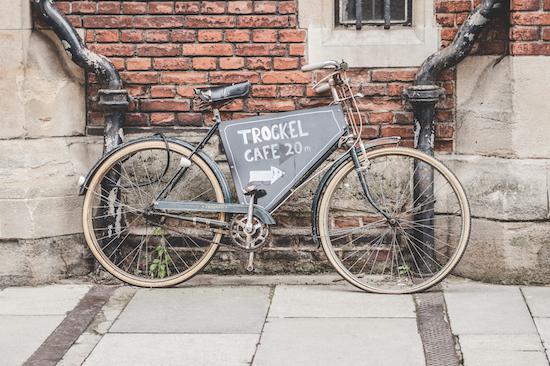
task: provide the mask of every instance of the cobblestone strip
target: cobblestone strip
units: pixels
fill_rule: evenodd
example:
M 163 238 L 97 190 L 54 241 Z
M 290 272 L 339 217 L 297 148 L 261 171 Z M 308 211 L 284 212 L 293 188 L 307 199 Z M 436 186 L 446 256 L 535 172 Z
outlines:
M 108 300 L 116 287 L 100 286 L 94 286 L 90 290 L 80 301 L 78 305 L 69 313 L 63 321 L 37 350 L 33 354 L 24 364 L 26 366 L 43 366 L 56 365 L 62 358 L 67 351 L 86 329 L 103 306 Z
M 417 317 L 417 324 L 423 345 L 426 363 L 427 366 L 459 366 L 460 362 L 455 345 L 455 341 L 446 314 L 446 309 L 443 292 L 440 291 L 424 293 L 414 295 Z

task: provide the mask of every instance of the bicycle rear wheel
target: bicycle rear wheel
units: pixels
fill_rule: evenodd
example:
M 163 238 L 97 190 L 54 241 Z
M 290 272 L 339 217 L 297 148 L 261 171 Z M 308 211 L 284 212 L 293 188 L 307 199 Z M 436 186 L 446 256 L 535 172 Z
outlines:
M 389 294 L 412 293 L 427 289 L 443 280 L 455 267 L 464 253 L 470 235 L 470 211 L 465 193 L 456 177 L 439 161 L 414 149 L 402 148 L 385 148 L 369 152 L 367 169 L 359 173 L 350 159 L 337 168 L 325 186 L 318 210 L 318 231 L 325 253 L 333 266 L 350 283 L 366 291 Z M 363 174 L 374 202 L 383 212 L 387 213 L 388 219 L 370 203 L 361 186 L 359 174 Z
M 83 204 L 83 225 L 85 238 L 94 256 L 105 269 L 120 280 L 130 284 L 145 287 L 168 287 L 189 279 L 206 266 L 215 253 L 222 235 L 220 231 L 198 222 L 180 220 L 174 217 L 149 210 L 160 192 L 182 167 L 190 165 L 181 179 L 165 199 L 173 201 L 225 202 L 221 184 L 209 165 L 198 154 L 192 157 L 189 149 L 179 144 L 152 138 L 140 142 L 132 143 L 113 154 L 99 167 L 90 182 Z M 205 219 L 225 221 L 225 213 L 197 213 L 192 215 Z

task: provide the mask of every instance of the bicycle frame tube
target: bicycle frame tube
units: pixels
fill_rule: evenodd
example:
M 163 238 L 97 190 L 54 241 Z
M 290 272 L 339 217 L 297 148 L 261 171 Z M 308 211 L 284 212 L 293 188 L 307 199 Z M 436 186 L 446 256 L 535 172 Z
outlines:
M 156 198 L 157 201 L 165 199 L 172 190 L 183 176 L 189 167 L 190 166 L 185 166 L 180 168 L 177 173 L 173 176 Z M 215 124 L 209 129 L 207 134 L 204 138 L 193 150 L 188 158 L 190 161 L 194 155 L 204 147 L 210 140 L 217 131 L 221 122 L 221 117 L 220 119 L 219 113 L 215 113 Z

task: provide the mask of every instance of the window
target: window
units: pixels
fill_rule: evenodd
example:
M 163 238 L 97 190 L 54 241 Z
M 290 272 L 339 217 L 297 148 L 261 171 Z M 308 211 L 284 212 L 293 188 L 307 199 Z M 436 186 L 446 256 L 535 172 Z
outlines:
M 439 48 L 439 30 L 435 17 L 435 4 L 437 0 L 298 0 L 299 10 L 299 26 L 308 30 L 307 53 L 308 62 L 315 63 L 331 59 L 345 59 L 351 67 L 410 67 L 419 66 L 425 59 Z
M 406 25 L 410 25 L 412 17 L 412 0 L 336 0 L 337 18 L 337 24 L 345 26 L 355 25 L 356 29 L 361 29 L 363 25 L 384 25 L 384 28 L 389 29 L 391 25 L 397 24 Z

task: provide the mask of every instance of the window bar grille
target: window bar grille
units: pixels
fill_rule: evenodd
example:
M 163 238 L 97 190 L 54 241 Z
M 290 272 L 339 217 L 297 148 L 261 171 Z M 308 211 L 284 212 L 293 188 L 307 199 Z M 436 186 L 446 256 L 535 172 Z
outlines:
M 384 29 L 389 29 L 391 25 L 391 0 L 384 0 Z
M 356 28 L 357 30 L 361 30 L 363 26 L 363 17 L 362 0 L 356 0 L 355 4 L 356 6 Z

